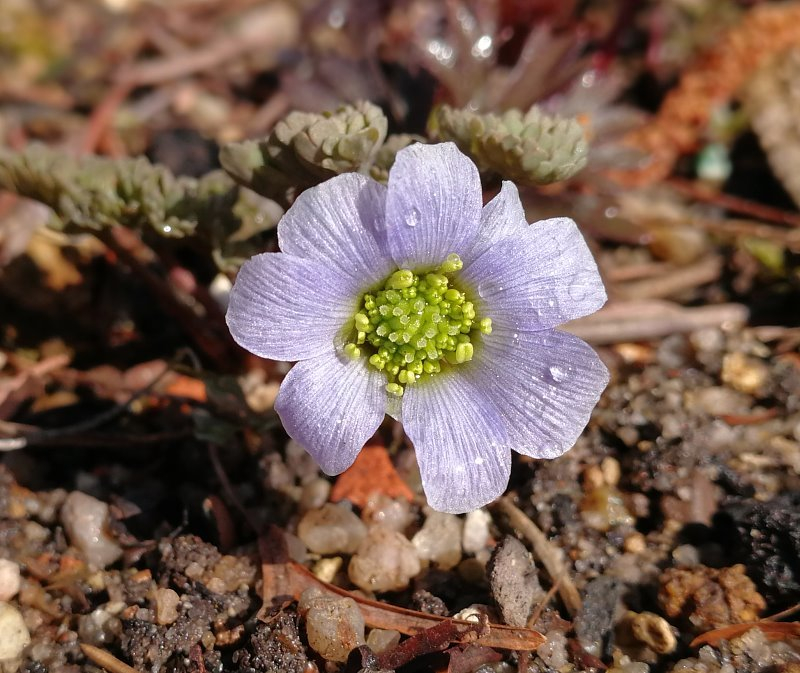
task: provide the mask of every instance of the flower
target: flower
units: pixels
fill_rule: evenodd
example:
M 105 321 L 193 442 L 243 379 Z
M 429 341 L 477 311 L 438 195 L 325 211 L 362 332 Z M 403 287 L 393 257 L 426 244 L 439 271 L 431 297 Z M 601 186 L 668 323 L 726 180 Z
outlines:
M 574 222 L 564 217 L 527 224 L 516 186 L 505 181 L 499 194 L 484 207 L 477 167 L 451 143 L 433 145 L 415 144 L 398 152 L 386 187 L 361 174 L 345 173 L 302 193 L 280 221 L 277 234 L 281 252 L 257 255 L 243 265 L 231 293 L 227 321 L 235 341 L 260 357 L 297 362 L 284 379 L 274 406 L 288 434 L 305 448 L 329 476 L 347 470 L 388 413 L 401 422 L 414 445 L 426 496 L 434 509 L 460 514 L 484 505 L 502 494 L 509 481 L 512 449 L 535 458 L 555 458 L 574 445 L 608 380 L 607 370 L 591 347 L 571 334 L 553 329 L 566 321 L 592 313 L 602 306 L 607 298 L 592 255 Z

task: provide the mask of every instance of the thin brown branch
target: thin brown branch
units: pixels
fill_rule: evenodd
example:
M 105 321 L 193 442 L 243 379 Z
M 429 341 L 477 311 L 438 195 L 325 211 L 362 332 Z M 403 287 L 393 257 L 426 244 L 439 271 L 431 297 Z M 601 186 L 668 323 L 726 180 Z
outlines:
M 653 277 L 614 285 L 612 289 L 612 295 L 616 298 L 631 300 L 641 299 L 666 298 L 680 293 L 715 281 L 719 278 L 723 265 L 721 256 L 711 255 L 696 262 L 661 274 Z
M 602 345 L 633 341 L 644 341 L 663 338 L 670 335 L 690 332 L 708 327 L 740 326 L 748 322 L 749 310 L 742 304 L 730 303 L 688 308 L 672 302 L 654 299 L 647 300 L 612 302 L 593 315 L 570 322 L 563 326 L 565 330 L 593 344 Z

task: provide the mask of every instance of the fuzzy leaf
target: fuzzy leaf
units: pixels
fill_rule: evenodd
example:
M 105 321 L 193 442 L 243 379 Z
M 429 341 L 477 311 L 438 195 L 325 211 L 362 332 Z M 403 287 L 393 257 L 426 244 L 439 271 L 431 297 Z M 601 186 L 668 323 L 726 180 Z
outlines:
M 587 163 L 588 146 L 585 131 L 576 119 L 546 115 L 535 106 L 526 113 L 513 109 L 500 114 L 480 114 L 443 105 L 433 111 L 429 121 L 429 132 L 435 140 L 452 141 L 474 160 L 482 172 L 493 173 L 522 184 L 547 184 L 570 178 L 583 168 Z
M 50 226 L 71 233 L 100 233 L 105 227 L 120 226 L 133 229 L 147 236 L 154 233 L 163 238 L 176 239 L 193 237 L 208 249 L 220 265 L 237 264 L 231 257 L 244 258 L 253 252 L 241 237 L 244 230 L 252 237 L 278 219 L 262 204 L 255 204 L 243 197 L 235 183 L 220 170 L 199 178 L 177 177 L 164 166 L 151 163 L 143 157 L 114 159 L 96 156 L 76 157 L 40 144 L 32 144 L 19 153 L 0 148 L 0 187 L 49 206 L 55 213 Z
M 228 144 L 221 150 L 220 159 L 226 171 L 240 183 L 261 194 L 285 204 L 302 191 L 341 173 L 353 171 L 364 172 L 368 170 L 386 136 L 388 123 L 380 108 L 368 102 L 359 102 L 352 106 L 344 106 L 335 111 L 320 114 L 294 111 L 279 122 L 269 136 L 263 139 Z

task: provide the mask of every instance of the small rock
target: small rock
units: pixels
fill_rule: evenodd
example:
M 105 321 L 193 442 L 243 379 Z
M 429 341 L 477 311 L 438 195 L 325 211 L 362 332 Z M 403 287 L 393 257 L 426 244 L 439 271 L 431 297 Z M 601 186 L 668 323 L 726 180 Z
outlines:
M 353 511 L 342 505 L 327 503 L 320 508 L 307 512 L 301 520 L 298 526 L 298 536 L 311 551 L 320 554 L 335 554 L 340 553 L 351 554 L 357 549 L 367 533 L 367 528 Z
M 554 630 L 547 633 L 547 640 L 536 651 L 537 656 L 545 663 L 548 668 L 556 671 L 560 670 L 568 665 L 569 661 L 567 650 L 567 639 L 563 632 Z
M 23 650 L 32 641 L 29 632 L 22 615 L 16 607 L 6 602 L 0 602 L 0 670 L 4 673 L 14 673 L 19 669 Z
M 10 600 L 19 592 L 21 583 L 20 569 L 18 564 L 7 559 L 0 559 L 0 601 L 2 602 Z
M 477 554 L 487 547 L 490 536 L 490 532 L 489 527 L 492 520 L 491 515 L 484 509 L 478 509 L 467 513 L 464 522 L 462 541 L 462 546 L 465 553 L 472 554 Z
M 81 615 L 78 619 L 78 636 L 81 642 L 99 647 L 115 641 L 119 636 L 122 630 L 120 619 L 114 615 L 108 604 L 106 606 L 97 608 L 87 615 Z
M 574 630 L 580 643 L 588 653 L 598 657 L 601 653 L 603 640 L 612 627 L 616 610 L 624 589 L 624 584 L 618 579 L 605 576 L 599 576 L 588 583 L 584 590 L 582 610 L 574 622 Z
M 109 505 L 93 497 L 79 491 L 73 491 L 66 499 L 61 510 L 61 521 L 72 545 L 82 552 L 88 563 L 99 568 L 104 568 L 113 563 L 122 556 L 123 550 L 107 532 L 107 525 L 109 517 Z
M 338 662 L 345 662 L 353 649 L 365 643 L 365 622 L 356 602 L 350 598 L 334 598 L 324 595 L 317 589 L 312 588 L 305 591 L 300 597 L 299 610 L 305 613 L 307 638 L 310 647 L 324 658 Z
M 399 643 L 401 635 L 398 631 L 393 630 L 373 629 L 368 633 L 366 643 L 374 653 L 379 654 L 393 648 Z
M 312 572 L 316 577 L 324 582 L 332 582 L 342 566 L 343 561 L 341 557 L 337 556 L 335 557 L 329 557 L 320 559 L 314 566 Z
M 400 533 L 380 526 L 374 526 L 359 546 L 348 567 L 348 574 L 351 581 L 362 590 L 372 592 L 380 592 L 401 590 L 408 586 L 410 579 L 420 572 L 421 564 L 414 545 Z
M 746 574 L 743 565 L 736 565 L 728 568 L 716 569 L 698 565 L 690 569 L 668 568 L 660 577 L 659 603 L 669 618 L 683 618 L 690 624 L 695 632 L 699 633 L 731 624 L 755 621 L 766 606 L 764 598 L 757 592 L 754 584 Z
M 633 636 L 641 643 L 658 654 L 668 654 L 674 651 L 677 645 L 677 640 L 669 624 L 662 616 L 649 612 L 631 613 L 630 618 L 630 626 Z
M 180 598 L 174 590 L 167 588 L 159 588 L 155 590 L 156 597 L 156 622 L 161 625 L 168 625 L 174 623 L 178 617 L 178 613 L 177 608 L 180 602 Z
M 755 358 L 747 356 L 739 352 L 727 353 L 723 358 L 721 376 L 722 381 L 736 390 L 753 395 L 763 392 L 770 377 L 769 369 L 765 363 Z
M 380 525 L 402 533 L 411 524 L 412 516 L 408 500 L 404 498 L 394 498 L 382 493 L 374 493 L 368 499 L 362 512 L 362 519 L 368 527 Z
M 456 515 L 434 511 L 430 511 L 421 530 L 416 533 L 412 539 L 412 543 L 416 548 L 419 559 L 434 564 L 445 571 L 457 565 L 461 559 L 462 520 Z
M 331 488 L 330 481 L 320 478 L 315 478 L 304 485 L 301 491 L 299 503 L 301 511 L 307 511 L 317 509 L 323 507 L 328 500 Z
M 587 525 L 597 530 L 605 532 L 617 526 L 631 525 L 635 524 L 635 519 L 628 510 L 625 504 L 621 493 L 613 486 L 603 485 L 589 491 L 580 504 L 581 515 Z
M 505 623 L 512 626 L 523 627 L 527 624 L 533 605 L 543 597 L 544 593 L 539 582 L 534 561 L 522 543 L 512 536 L 506 536 L 495 549 L 488 565 L 488 570 L 491 593 L 500 610 Z
M 723 386 L 713 386 L 688 390 L 684 393 L 684 407 L 688 409 L 695 409 L 712 416 L 744 414 L 751 411 L 752 403 L 750 396 Z

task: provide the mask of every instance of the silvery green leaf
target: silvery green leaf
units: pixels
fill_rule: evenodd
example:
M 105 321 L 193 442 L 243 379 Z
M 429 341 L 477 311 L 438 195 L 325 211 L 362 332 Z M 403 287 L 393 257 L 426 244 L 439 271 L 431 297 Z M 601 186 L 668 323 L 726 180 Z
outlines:
M 547 115 L 534 106 L 526 113 L 513 109 L 500 114 L 482 114 L 443 105 L 434 110 L 429 121 L 429 131 L 434 139 L 454 142 L 475 161 L 482 172 L 496 174 L 521 184 L 547 184 L 571 178 L 587 164 L 588 144 L 584 129 L 576 119 Z
M 359 102 L 354 105 L 343 106 L 335 111 L 320 114 L 294 111 L 277 123 L 271 134 L 266 138 L 227 144 L 222 148 L 220 159 L 224 169 L 240 183 L 261 194 L 285 204 L 300 192 L 343 172 L 367 172 L 386 136 L 388 123 L 380 108 L 368 102 Z

